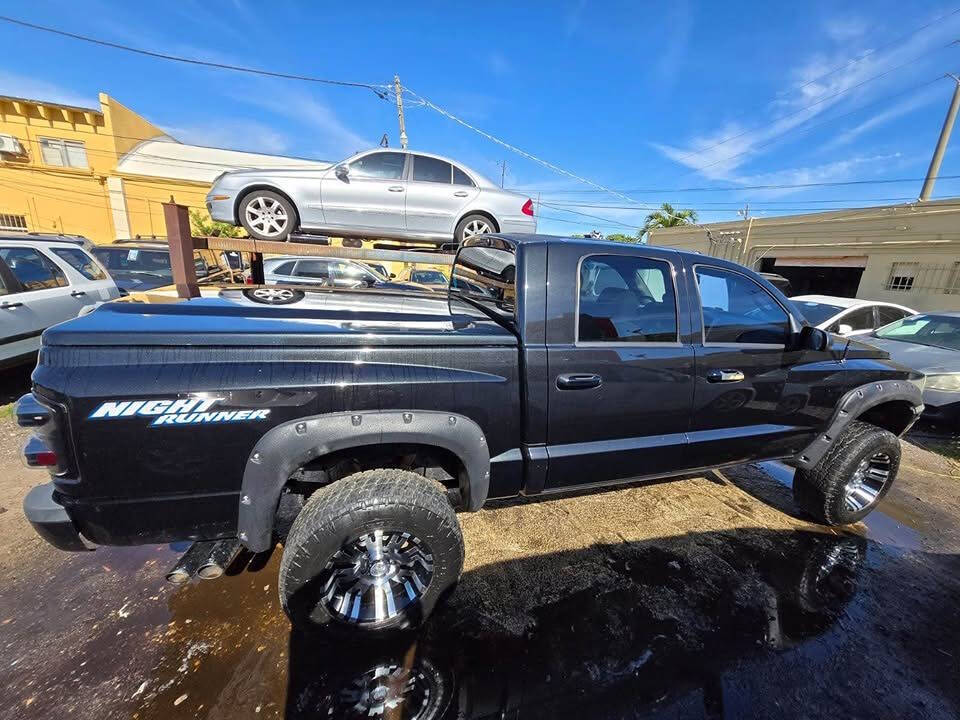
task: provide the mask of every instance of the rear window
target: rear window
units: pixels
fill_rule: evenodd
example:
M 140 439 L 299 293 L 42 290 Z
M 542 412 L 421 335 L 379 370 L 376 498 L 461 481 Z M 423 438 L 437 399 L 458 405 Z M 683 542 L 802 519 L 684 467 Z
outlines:
M 137 272 L 168 276 L 172 275 L 169 253 L 165 251 L 147 250 L 136 248 L 96 248 L 92 250 L 96 258 L 109 270 L 132 272 Z
M 89 280 L 102 280 L 106 279 L 106 274 L 97 262 L 84 251 L 79 248 L 51 248 L 54 253 Z
M 513 317 L 516 298 L 516 262 L 514 248 L 507 242 L 499 238 L 489 238 L 481 236 L 465 240 L 457 254 L 452 270 L 451 293 L 469 299 L 502 316 Z

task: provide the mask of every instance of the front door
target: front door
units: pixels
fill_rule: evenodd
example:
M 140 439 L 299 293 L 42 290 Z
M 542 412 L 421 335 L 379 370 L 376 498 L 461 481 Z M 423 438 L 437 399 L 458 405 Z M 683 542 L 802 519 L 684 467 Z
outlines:
M 769 292 L 747 275 L 726 267 L 697 262 L 692 265 L 691 297 L 702 305 L 693 312 L 696 336 L 696 374 L 693 411 L 690 427 L 690 454 L 698 468 L 750 460 L 786 456 L 798 450 L 809 441 L 811 430 L 803 411 L 811 400 L 806 394 L 806 384 L 793 382 L 791 371 L 805 360 L 801 351 L 789 349 L 789 339 L 793 328 L 787 311 Z
M 468 176 L 450 163 L 439 159 L 420 155 L 412 155 L 413 166 L 407 186 L 406 213 L 407 230 L 412 233 L 453 238 L 454 227 L 462 212 L 480 191 Z
M 406 153 L 392 152 L 373 152 L 349 162 L 347 174 L 339 174 L 335 171 L 328 172 L 321 182 L 321 196 L 325 227 L 332 229 L 342 228 L 361 232 L 365 229 L 380 229 L 393 233 L 402 232 L 405 228 L 405 196 L 406 188 L 405 173 Z
M 689 340 L 689 316 L 676 288 L 676 253 L 634 246 L 603 247 L 595 254 L 583 255 L 583 248 L 556 244 L 550 247 L 548 276 L 552 285 L 547 296 L 548 416 L 548 475 L 545 486 L 548 490 L 671 472 L 682 466 L 693 393 L 694 352 Z
M 22 246 L 0 246 L 0 364 L 36 351 L 40 345 L 40 336 L 43 330 L 52 325 L 74 317 L 78 312 L 77 301 L 71 296 L 67 278 L 62 270 L 35 248 Z

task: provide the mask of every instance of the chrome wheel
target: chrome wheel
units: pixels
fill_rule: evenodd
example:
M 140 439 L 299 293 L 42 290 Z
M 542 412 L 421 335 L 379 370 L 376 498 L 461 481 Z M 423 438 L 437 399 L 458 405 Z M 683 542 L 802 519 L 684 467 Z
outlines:
M 466 238 L 475 235 L 494 232 L 490 224 L 481 218 L 475 218 L 466 224 L 463 231 L 463 237 Z
M 882 452 L 878 452 L 862 460 L 844 487 L 844 501 L 847 509 L 854 512 L 859 512 L 875 503 L 890 477 L 892 461 L 889 455 Z
M 345 543 L 330 559 L 319 578 L 324 603 L 331 614 L 343 621 L 356 624 L 377 623 L 395 618 L 423 596 L 433 576 L 434 562 L 429 549 L 420 539 L 406 532 L 374 530 Z
M 287 288 L 280 288 L 265 287 L 256 289 L 250 292 L 256 298 L 267 303 L 283 302 L 291 300 L 294 296 L 294 292 Z
M 438 717 L 430 709 L 436 709 L 442 699 L 443 689 L 438 683 L 438 678 L 429 676 L 419 666 L 410 668 L 391 663 L 378 665 L 354 679 L 350 684 L 339 691 L 327 714 L 337 717 L 362 718 L 383 717 L 400 717 L 414 719 Z
M 278 200 L 270 197 L 256 196 L 245 205 L 245 216 L 249 226 L 265 237 L 277 237 L 285 233 L 289 222 L 289 217 L 286 210 Z

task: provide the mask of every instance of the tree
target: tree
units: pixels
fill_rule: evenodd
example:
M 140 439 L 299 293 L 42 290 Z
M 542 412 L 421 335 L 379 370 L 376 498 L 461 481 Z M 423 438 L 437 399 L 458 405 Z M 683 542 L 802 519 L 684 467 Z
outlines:
M 606 239 L 610 241 L 635 244 L 641 242 L 641 233 L 639 230 L 636 236 L 634 236 L 618 233 L 611 234 L 606 236 Z
M 192 231 L 196 236 L 205 237 L 222 237 L 237 238 L 246 236 L 245 230 L 241 227 L 234 226 L 228 223 L 212 220 L 207 213 L 197 210 L 190 210 L 189 213 L 191 221 Z
M 660 209 L 653 212 L 648 215 L 645 220 L 644 225 L 640 232 L 641 236 L 646 234 L 652 229 L 672 227 L 692 224 L 696 223 L 698 217 L 696 211 L 691 209 L 678 210 L 668 203 L 663 203 Z

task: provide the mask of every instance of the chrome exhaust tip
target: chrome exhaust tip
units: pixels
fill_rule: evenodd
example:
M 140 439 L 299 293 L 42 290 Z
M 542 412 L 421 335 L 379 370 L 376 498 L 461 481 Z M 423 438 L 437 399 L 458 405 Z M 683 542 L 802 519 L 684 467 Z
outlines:
M 222 576 L 240 552 L 241 546 L 238 539 L 234 538 L 217 541 L 196 571 L 197 576 L 205 580 L 212 580 Z

